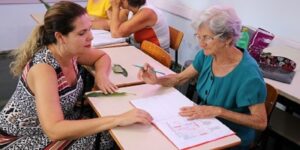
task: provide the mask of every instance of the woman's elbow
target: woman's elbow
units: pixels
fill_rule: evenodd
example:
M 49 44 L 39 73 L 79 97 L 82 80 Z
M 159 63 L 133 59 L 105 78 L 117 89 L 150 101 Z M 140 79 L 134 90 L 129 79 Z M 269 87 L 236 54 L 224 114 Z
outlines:
M 268 121 L 266 120 L 268 119 L 261 119 L 257 125 L 257 128 L 256 129 L 260 131 L 262 131 L 266 129 Z
M 52 141 L 57 141 L 64 140 L 64 139 L 60 137 L 55 135 L 49 136 L 47 135 L 51 142 Z
M 131 33 L 126 33 L 128 32 L 121 30 L 123 29 L 119 29 L 114 31 L 111 30 L 111 36 L 114 38 L 128 37 L 130 34 Z
M 128 37 L 129 35 L 122 33 L 111 33 L 112 38 L 117 38 Z
M 54 129 L 54 127 L 52 128 L 44 129 L 43 128 L 44 132 L 51 141 L 58 141 L 66 139 L 65 138 L 65 136 L 59 132 Z
M 121 36 L 116 32 L 111 32 L 111 37 L 114 38 L 120 38 Z

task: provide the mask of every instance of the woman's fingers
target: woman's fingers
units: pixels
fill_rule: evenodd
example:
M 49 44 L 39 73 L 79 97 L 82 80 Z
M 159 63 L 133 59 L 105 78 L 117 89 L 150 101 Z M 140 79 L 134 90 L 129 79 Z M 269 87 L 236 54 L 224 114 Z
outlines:
M 110 92 L 110 94 L 116 92 L 118 89 L 119 88 L 115 85 L 109 82 L 110 83 L 103 84 L 105 85 L 100 85 L 99 87 L 101 91 L 105 94 L 109 94 Z

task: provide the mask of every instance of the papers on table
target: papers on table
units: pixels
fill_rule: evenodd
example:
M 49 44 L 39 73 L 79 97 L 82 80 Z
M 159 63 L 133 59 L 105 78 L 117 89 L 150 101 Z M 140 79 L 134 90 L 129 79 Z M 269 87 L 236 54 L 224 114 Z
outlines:
M 96 48 L 106 47 L 108 45 L 112 45 L 116 44 L 118 45 L 123 43 L 126 42 L 126 38 L 113 38 L 111 37 L 111 33 L 109 31 L 103 30 L 93 30 L 91 31 L 92 33 L 94 38 L 92 42 L 92 46 Z
M 177 91 L 175 92 L 170 92 L 166 94 L 149 97 L 133 100 L 130 102 L 136 107 L 142 109 L 150 113 L 153 118 L 153 124 L 157 126 L 157 127 L 176 147 L 180 149 L 184 149 L 209 142 L 228 136 L 236 134 L 218 120 L 214 118 L 208 119 L 187 120 L 187 119 L 179 115 L 180 108 L 184 106 L 193 106 L 194 103 Z

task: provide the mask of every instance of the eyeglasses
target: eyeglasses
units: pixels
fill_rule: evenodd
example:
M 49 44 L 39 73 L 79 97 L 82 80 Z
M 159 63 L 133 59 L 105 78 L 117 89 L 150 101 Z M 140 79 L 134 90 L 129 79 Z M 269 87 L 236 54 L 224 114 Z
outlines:
M 202 37 L 196 33 L 193 35 L 201 42 L 203 42 L 207 44 L 214 40 L 216 38 L 218 38 L 224 34 L 222 33 L 218 34 L 212 37 L 207 35 L 205 35 Z

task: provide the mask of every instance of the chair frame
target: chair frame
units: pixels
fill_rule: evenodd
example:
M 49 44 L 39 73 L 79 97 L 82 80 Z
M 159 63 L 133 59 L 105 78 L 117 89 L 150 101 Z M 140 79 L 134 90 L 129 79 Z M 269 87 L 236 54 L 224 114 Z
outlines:
M 266 82 L 267 93 L 267 97 L 265 103 L 266 111 L 268 119 L 269 122 L 273 109 L 274 110 L 275 105 L 277 100 L 278 94 L 278 92 L 276 88 L 271 85 L 267 83 Z

